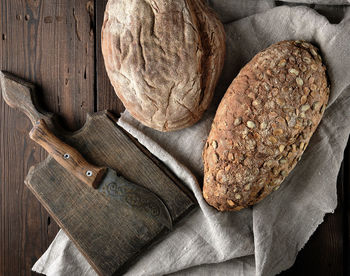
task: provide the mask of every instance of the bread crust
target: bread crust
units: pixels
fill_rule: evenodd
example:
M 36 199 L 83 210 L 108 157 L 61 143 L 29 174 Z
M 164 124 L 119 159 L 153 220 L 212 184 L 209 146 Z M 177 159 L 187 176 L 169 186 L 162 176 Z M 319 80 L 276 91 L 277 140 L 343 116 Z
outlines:
M 220 211 L 239 210 L 259 202 L 274 190 L 278 189 L 281 183 L 299 161 L 322 117 L 329 97 L 329 87 L 326 75 L 326 69 L 316 47 L 305 41 L 283 41 L 272 45 L 256 55 L 240 72 L 230 85 L 219 106 L 213 122 L 212 127 L 203 151 L 204 169 L 204 177 L 203 196 L 208 203 Z
M 224 63 L 225 45 L 225 36 L 223 26 L 213 12 L 200 0 L 109 0 L 106 8 L 102 30 L 102 50 L 107 72 L 116 93 L 133 117 L 149 127 L 162 131 L 172 131 L 192 125 L 199 120 L 211 101 L 213 93 Z

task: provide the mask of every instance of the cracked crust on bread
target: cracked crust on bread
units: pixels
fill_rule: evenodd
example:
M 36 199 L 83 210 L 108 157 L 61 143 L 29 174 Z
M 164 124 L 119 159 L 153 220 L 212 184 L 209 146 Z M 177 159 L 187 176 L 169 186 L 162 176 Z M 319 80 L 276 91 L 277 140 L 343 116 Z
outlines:
M 161 131 L 171 131 L 187 127 L 197 122 L 207 108 L 213 96 L 214 90 L 223 66 L 225 49 L 225 36 L 223 26 L 211 9 L 204 4 L 202 0 L 109 0 L 106 8 L 102 30 L 102 50 L 107 72 L 116 93 L 133 117 L 145 125 Z

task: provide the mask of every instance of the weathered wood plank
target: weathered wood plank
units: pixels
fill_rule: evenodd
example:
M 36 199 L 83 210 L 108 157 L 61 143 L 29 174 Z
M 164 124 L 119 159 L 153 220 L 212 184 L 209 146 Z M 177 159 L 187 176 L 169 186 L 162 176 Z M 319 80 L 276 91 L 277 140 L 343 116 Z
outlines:
M 106 110 L 110 110 L 119 115 L 125 109 L 121 101 L 117 97 L 109 80 L 105 69 L 103 57 L 101 49 L 101 30 L 103 22 L 104 13 L 105 7 L 108 1 L 106 0 L 100 0 L 96 2 L 96 73 L 97 71 L 96 79 L 97 93 L 96 97 L 97 105 L 97 111 Z
M 29 136 L 52 155 L 39 164 L 31 168 L 25 182 L 27 186 L 68 235 L 98 273 L 102 275 L 111 275 L 124 268 L 149 246 L 172 228 L 173 223 L 196 207 L 196 203 L 189 194 L 177 187 L 181 184 L 175 177 L 170 177 L 162 171 L 159 164 L 154 163 L 150 153 L 138 146 L 117 126 L 112 113 L 104 112 L 90 116 L 81 130 L 71 133 L 57 128 L 56 121 L 38 105 L 36 90 L 33 85 L 5 72 L 0 72 L 0 81 L 3 98 L 9 106 L 20 110 L 29 117 L 33 126 Z M 115 170 L 131 182 L 126 185 L 115 177 L 100 187 L 99 182 L 109 167 Z
M 41 99 L 49 109 L 62 115 L 67 126 L 72 129 L 80 127 L 85 120 L 85 112 L 93 111 L 94 103 L 94 39 L 90 32 L 91 24 L 86 1 L 55 0 L 51 1 L 37 0 L 2 0 L 0 4 L 0 69 L 9 71 L 36 83 L 41 87 Z M 31 128 L 30 121 L 18 112 L 9 109 L 0 96 L 0 231 L 0 275 L 31 275 L 30 268 L 47 248 L 57 232 L 59 228 L 29 190 L 24 185 L 23 181 L 30 167 L 46 157 L 46 153 L 37 146 L 28 138 L 28 132 Z
M 131 209 L 124 203 L 119 201 L 115 203 L 103 194 L 80 181 L 50 157 L 31 170 L 26 181 L 26 184 L 65 231 L 95 269 L 102 275 L 110 275 L 115 272 L 126 269 L 129 263 L 135 261 L 135 257 L 144 252 L 146 248 L 168 231 L 165 226 L 160 220 L 155 220 L 138 212 L 135 208 Z M 132 182 L 144 186 L 159 196 L 166 205 L 174 222 L 178 220 L 194 208 L 195 204 L 187 194 L 179 189 L 174 181 L 167 176 L 147 155 L 143 154 L 140 150 L 106 114 L 102 113 L 90 117 L 83 129 L 70 135 L 66 134 L 62 136 L 66 143 L 74 147 L 88 160 L 98 166 L 106 166 L 112 168 Z

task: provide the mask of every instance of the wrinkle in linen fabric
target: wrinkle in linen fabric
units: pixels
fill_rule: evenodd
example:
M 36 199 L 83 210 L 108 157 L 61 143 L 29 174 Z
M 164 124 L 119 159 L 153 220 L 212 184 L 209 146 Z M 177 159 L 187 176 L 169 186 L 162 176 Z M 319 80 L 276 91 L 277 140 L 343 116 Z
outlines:
M 297 254 L 323 219 L 325 213 L 333 212 L 336 206 L 336 179 L 350 130 L 350 48 L 348 41 L 350 34 L 349 10 L 340 24 L 330 24 L 327 19 L 310 8 L 281 6 L 268 10 L 269 1 L 262 1 L 253 12 L 258 10 L 262 12 L 237 21 L 225 24 L 227 39 L 227 52 L 225 66 L 211 106 L 201 121 L 192 127 L 171 133 L 161 133 L 143 126 L 135 120 L 125 111 L 118 123 L 134 136 L 171 169 L 194 193 L 199 203 L 200 209 L 183 220 L 167 238 L 142 256 L 138 262 L 128 271 L 127 275 L 162 275 L 172 273 L 176 275 L 252 275 L 274 275 L 291 266 L 294 262 Z M 328 67 L 328 72 L 331 83 L 330 103 L 321 122 L 301 160 L 279 189 L 254 207 L 232 213 L 219 213 L 205 203 L 201 195 L 200 184 L 203 172 L 201 154 L 216 108 L 228 86 L 239 71 L 255 54 L 272 44 L 285 39 L 304 39 L 310 41 L 320 47 L 324 60 Z M 64 233 L 60 231 L 54 242 L 33 269 L 51 275 L 64 275 L 63 271 L 72 275 L 96 275 Z M 247 2 L 253 5 L 253 1 L 226 1 L 225 11 L 218 10 L 221 17 L 237 14 L 231 6 L 247 7 Z M 212 6 L 217 9 L 224 9 L 220 1 L 211 0 Z M 240 12 L 249 16 L 249 10 Z M 53 259 L 54 255 L 67 257 Z M 71 264 L 77 265 L 74 269 Z

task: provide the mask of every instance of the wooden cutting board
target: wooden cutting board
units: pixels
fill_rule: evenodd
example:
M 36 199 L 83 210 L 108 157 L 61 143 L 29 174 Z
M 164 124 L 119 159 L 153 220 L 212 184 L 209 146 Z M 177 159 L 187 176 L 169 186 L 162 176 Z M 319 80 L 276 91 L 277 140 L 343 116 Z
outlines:
M 103 196 L 76 178 L 49 156 L 46 160 L 31 168 L 24 182 L 78 248 L 99 275 L 116 275 L 126 271 L 139 255 L 170 231 L 161 225 L 158 232 L 150 237 L 142 228 L 142 224 L 132 219 L 132 211 L 129 217 L 121 216 L 118 211 L 112 208 Z M 16 107 L 24 112 L 33 122 L 42 118 L 47 124 L 52 132 L 62 140 L 79 151 L 89 162 L 99 166 L 106 166 L 114 169 L 128 180 L 148 188 L 159 196 L 168 208 L 174 224 L 196 207 L 195 199 L 186 187 L 156 158 L 133 138 L 118 126 L 113 115 L 107 111 L 88 115 L 85 125 L 78 131 L 71 133 L 64 131 L 57 123 L 54 115 L 44 112 L 37 104 L 35 89 L 30 83 L 20 82 L 14 76 L 6 75 L 2 82 L 3 95 L 16 102 Z M 137 236 L 129 234 L 135 230 Z

